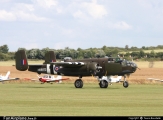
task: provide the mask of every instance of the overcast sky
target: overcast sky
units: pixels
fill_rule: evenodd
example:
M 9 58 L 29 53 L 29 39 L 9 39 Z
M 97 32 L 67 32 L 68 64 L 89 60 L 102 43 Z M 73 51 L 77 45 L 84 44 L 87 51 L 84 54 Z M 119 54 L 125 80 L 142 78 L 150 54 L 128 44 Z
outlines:
M 163 45 L 163 0 L 0 0 L 0 46 L 7 44 L 11 52 L 17 51 L 18 48 L 24 48 L 29 49 L 36 48 L 40 49 L 48 47 L 52 49 L 63 49 L 67 47 L 74 49 L 80 48 L 84 49 L 91 48 L 100 48 L 104 46 L 111 47 L 125 47 L 125 45 L 141 48 L 143 46 L 152 46 Z

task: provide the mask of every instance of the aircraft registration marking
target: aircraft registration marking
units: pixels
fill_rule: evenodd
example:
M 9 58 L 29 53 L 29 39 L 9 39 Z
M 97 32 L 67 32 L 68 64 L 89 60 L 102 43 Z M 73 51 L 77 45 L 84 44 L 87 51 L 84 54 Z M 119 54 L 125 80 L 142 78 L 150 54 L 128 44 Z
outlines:
M 39 68 L 38 71 L 46 71 L 46 68 Z

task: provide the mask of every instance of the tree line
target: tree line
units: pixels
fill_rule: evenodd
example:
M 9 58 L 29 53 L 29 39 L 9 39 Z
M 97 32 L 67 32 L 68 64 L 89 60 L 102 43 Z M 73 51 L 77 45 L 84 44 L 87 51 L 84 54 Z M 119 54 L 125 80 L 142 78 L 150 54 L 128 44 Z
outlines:
M 54 51 L 56 55 L 56 59 L 60 59 L 61 60 L 65 57 L 70 57 L 73 59 L 81 59 L 88 58 L 107 57 L 117 57 L 117 56 L 121 57 L 125 59 L 132 60 L 163 60 L 163 52 L 155 52 L 156 49 L 163 49 L 163 45 L 159 45 L 155 47 L 153 46 L 148 47 L 142 46 L 142 48 L 133 47 L 133 46 L 129 48 L 129 47 L 127 44 L 124 48 L 118 47 L 110 47 L 104 46 L 101 48 L 92 48 L 84 49 L 78 48 L 77 50 L 67 47 L 66 47 L 63 49 L 52 49 L 47 47 L 42 49 L 35 49 L 35 48 L 27 50 L 28 49 L 22 48 L 18 48 L 18 50 L 20 50 L 22 49 L 26 51 L 27 57 L 28 59 L 35 60 L 43 60 L 46 52 L 49 51 Z M 9 52 L 9 49 L 7 44 L 0 46 L 0 61 L 14 60 L 15 58 L 15 52 Z M 151 50 L 151 52 L 147 53 L 143 52 L 146 50 Z M 123 52 L 125 53 L 122 53 Z

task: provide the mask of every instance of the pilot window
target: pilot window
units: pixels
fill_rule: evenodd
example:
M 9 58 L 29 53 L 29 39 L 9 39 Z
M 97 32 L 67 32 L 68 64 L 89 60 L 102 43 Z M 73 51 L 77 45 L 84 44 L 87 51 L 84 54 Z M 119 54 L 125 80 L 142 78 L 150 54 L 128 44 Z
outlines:
M 116 60 L 113 58 L 108 58 L 108 62 L 114 62 Z
M 122 61 L 122 66 L 126 66 L 127 65 L 125 60 Z
M 113 61 L 113 58 L 108 58 L 108 61 Z

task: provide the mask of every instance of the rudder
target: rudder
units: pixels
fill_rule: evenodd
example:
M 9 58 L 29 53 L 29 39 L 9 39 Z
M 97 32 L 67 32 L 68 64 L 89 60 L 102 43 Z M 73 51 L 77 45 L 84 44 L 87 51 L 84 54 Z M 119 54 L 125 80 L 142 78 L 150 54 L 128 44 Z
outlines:
M 26 54 L 25 50 L 18 50 L 15 54 L 15 55 L 16 69 L 22 71 L 24 71 L 28 69 L 28 63 Z
M 47 64 L 51 62 L 56 62 L 56 57 L 54 51 L 48 51 L 45 55 L 45 60 L 44 64 Z
M 5 78 L 7 78 L 5 79 L 9 78 L 10 72 L 9 70 L 6 74 Z

